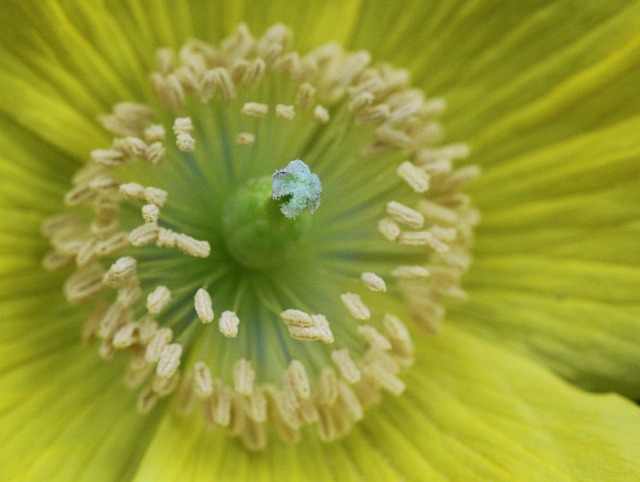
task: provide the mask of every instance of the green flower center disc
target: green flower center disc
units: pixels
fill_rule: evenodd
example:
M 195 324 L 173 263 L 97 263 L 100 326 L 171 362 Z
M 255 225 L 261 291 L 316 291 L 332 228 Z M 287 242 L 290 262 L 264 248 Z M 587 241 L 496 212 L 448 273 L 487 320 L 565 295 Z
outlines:
M 478 173 L 474 166 L 454 170 L 454 161 L 467 155 L 462 144 L 441 145 L 443 134 L 437 119 L 445 107 L 441 99 L 429 99 L 410 86 L 408 73 L 386 65 L 372 66 L 367 52 L 347 52 L 330 43 L 303 55 L 291 50 L 291 34 L 278 24 L 256 40 L 242 24 L 234 34 L 217 46 L 190 40 L 177 54 L 165 48 L 158 51 L 151 83 L 158 99 L 157 106 L 128 102 L 115 105 L 112 113 L 100 117 L 105 128 L 115 136 L 110 146 L 96 146 L 88 163 L 79 170 L 65 199 L 68 209 L 46 221 L 42 229 L 53 245 L 43 262 L 47 269 L 70 269 L 64 292 L 70 303 L 95 305 L 84 327 L 84 341 L 96 340 L 104 360 L 128 351 L 130 360 L 125 383 L 139 389 L 138 410 L 146 414 L 165 396 L 179 413 L 186 414 L 198 406 L 208 427 L 224 429 L 253 450 L 265 447 L 271 430 L 294 443 L 304 425 L 314 425 L 321 440 L 331 441 L 347 433 L 384 391 L 400 396 L 404 389 L 401 372 L 414 360 L 410 332 L 413 322 L 437 334 L 447 298 L 464 298 L 458 282 L 470 263 L 469 249 L 477 214 L 459 188 Z

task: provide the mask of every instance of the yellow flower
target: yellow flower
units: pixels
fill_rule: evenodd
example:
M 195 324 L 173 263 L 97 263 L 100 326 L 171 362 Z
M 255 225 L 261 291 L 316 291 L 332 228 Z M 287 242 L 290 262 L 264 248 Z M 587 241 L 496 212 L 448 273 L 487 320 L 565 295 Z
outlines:
M 638 79 L 640 75 L 640 2 L 425 2 L 351 1 L 263 3 L 227 1 L 20 2 L 6 1 L 0 16 L 0 274 L 0 480 L 418 480 L 638 480 L 640 412 L 630 400 L 640 398 L 640 294 L 639 206 L 640 190 Z M 483 174 L 465 189 L 480 212 L 471 267 L 461 280 L 469 301 L 446 302 L 447 314 L 440 326 L 439 309 L 414 296 L 402 304 L 395 293 L 380 293 L 379 269 L 389 286 L 390 265 L 419 265 L 424 256 L 397 244 L 393 226 L 418 230 L 426 211 L 405 210 L 429 181 L 440 187 L 451 178 L 418 174 L 397 158 L 402 145 L 388 155 L 390 171 L 344 162 L 365 135 L 347 101 L 357 102 L 352 91 L 319 90 L 327 108 L 304 114 L 302 104 L 274 106 L 291 86 L 278 81 L 251 104 L 215 113 L 237 137 L 204 128 L 193 104 L 175 120 L 183 102 L 166 81 L 174 71 L 162 69 L 167 47 L 175 51 L 193 37 L 217 45 L 244 21 L 256 37 L 278 22 L 292 29 L 294 50 L 306 53 L 332 40 L 350 52 L 368 50 L 374 64 L 410 69 L 413 86 L 448 103 L 442 119 L 449 140 L 468 142 L 472 155 L 457 163 L 482 166 Z M 239 400 L 254 368 L 284 379 L 302 409 L 306 391 L 298 364 L 274 361 L 284 346 L 293 348 L 307 367 L 329 353 L 331 342 L 348 344 L 363 317 L 380 330 L 360 329 L 369 351 L 379 343 L 386 312 L 398 311 L 407 322 L 409 306 L 422 322 L 410 325 L 415 362 L 399 371 L 398 343 L 393 348 L 395 368 L 383 379 L 370 368 L 367 376 L 388 392 L 361 417 L 350 413 L 350 424 L 337 440 L 311 415 L 297 443 L 281 442 L 273 415 L 266 446 L 232 438 L 233 426 L 211 431 L 200 413 L 178 414 L 190 376 L 176 367 L 177 362 L 194 377 L 200 352 L 238 373 L 233 400 Z M 62 199 L 85 199 L 86 190 L 72 188 L 72 176 L 92 157 L 93 166 L 139 156 L 150 162 L 117 172 L 127 175 L 121 219 L 152 230 L 152 243 L 105 263 L 107 296 L 136 297 L 137 270 L 145 297 L 155 287 L 145 312 L 159 311 L 169 286 L 175 309 L 188 309 L 189 319 L 172 344 L 153 331 L 159 353 L 152 367 L 167 385 L 131 390 L 122 380 L 132 357 L 119 352 L 107 363 L 118 344 L 104 327 L 95 333 L 103 345 L 82 346 L 80 332 L 93 307 L 70 305 L 95 285 L 72 282 L 74 269 L 50 273 L 42 270 L 66 259 L 47 257 L 50 242 L 39 234 L 43 221 L 70 209 Z M 326 262 L 337 274 L 313 279 L 305 270 L 304 252 L 285 275 L 296 295 L 324 302 L 330 317 L 309 316 L 292 297 L 270 287 L 263 275 L 246 282 L 259 302 L 239 302 L 244 269 L 270 272 L 272 262 L 288 255 L 273 248 L 297 241 L 300 232 L 303 246 L 349 244 L 350 257 Z M 183 160 L 186 168 L 199 169 L 211 151 L 251 152 L 252 144 L 263 148 L 269 174 L 277 169 L 286 186 L 269 198 L 272 180 L 259 168 L 225 191 L 217 171 L 165 174 L 149 165 L 163 158 Z M 289 153 L 278 123 L 292 122 L 292 140 L 328 120 L 334 130 L 327 145 L 319 134 L 302 151 L 319 180 L 291 158 L 271 159 L 269 148 Z M 465 219 L 455 240 L 437 229 L 419 239 L 433 248 L 468 250 L 474 211 L 462 202 L 452 212 Z M 126 104 L 101 123 L 145 140 L 114 141 L 97 119 L 122 101 L 154 105 L 171 143 L 165 142 L 147 117 L 144 108 Z M 283 340 L 255 333 L 247 313 L 265 306 L 283 316 L 279 330 L 292 336 Z M 273 244 L 256 245 L 241 229 L 268 221 L 267 241 L 278 225 L 294 226 Z M 240 267 L 217 286 L 215 248 L 228 249 Z M 226 225 L 207 219 L 211 196 L 204 186 L 228 200 Z M 272 208 L 247 220 L 238 213 L 257 195 L 265 207 L 277 203 L 291 223 Z M 235 363 L 245 351 L 239 341 L 250 340 L 261 354 L 252 364 Z M 335 231 L 338 241 L 321 230 L 346 211 L 356 213 Z M 84 168 L 80 177 L 108 190 L 106 179 Z M 365 246 L 384 247 L 379 257 L 354 255 Z M 209 79 L 224 98 L 224 74 L 218 71 Z M 393 145 L 394 133 L 375 131 L 374 139 Z M 369 272 L 346 291 L 343 277 Z M 317 395 L 321 370 L 312 371 L 310 391 Z M 84 217 L 96 230 L 114 217 L 100 218 Z M 217 246 L 210 229 L 235 243 Z M 319 71 L 334 83 L 336 73 L 320 65 Z M 394 244 L 375 231 L 381 217 L 388 223 L 380 229 Z M 371 234 L 377 238 L 349 239 L 349 234 Z M 75 263 L 80 248 L 66 246 Z M 129 349 L 123 324 L 119 344 Z M 74 232 L 64 241 L 88 240 Z M 141 114 L 145 125 L 126 123 Z M 203 374 L 199 391 L 210 391 Z M 436 337 L 424 325 L 443 329 Z M 154 225 L 163 222 L 162 242 Z M 238 295 L 239 303 L 220 306 Z

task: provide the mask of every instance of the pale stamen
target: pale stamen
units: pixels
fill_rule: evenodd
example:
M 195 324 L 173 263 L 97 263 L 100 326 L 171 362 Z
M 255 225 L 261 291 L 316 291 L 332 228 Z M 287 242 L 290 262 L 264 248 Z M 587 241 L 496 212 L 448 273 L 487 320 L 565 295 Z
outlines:
M 209 323 L 213 321 L 214 317 L 214 313 L 212 305 L 212 301 L 210 295 L 205 289 L 201 288 L 196 292 L 195 299 L 195 309 L 200 319 L 203 323 Z

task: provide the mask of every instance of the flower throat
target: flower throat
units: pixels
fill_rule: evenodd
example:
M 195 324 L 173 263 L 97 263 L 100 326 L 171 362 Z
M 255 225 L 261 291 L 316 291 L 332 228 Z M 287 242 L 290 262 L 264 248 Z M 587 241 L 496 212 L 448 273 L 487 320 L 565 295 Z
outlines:
M 151 82 L 157 101 L 118 104 L 99 120 L 113 136 L 112 144 L 92 150 L 89 161 L 74 175 L 64 211 L 44 222 L 43 231 L 53 247 L 43 260 L 44 268 L 70 270 L 63 292 L 70 304 L 94 306 L 81 334 L 85 343 L 98 342 L 100 356 L 107 361 L 125 351 L 130 359 L 124 383 L 139 390 L 137 409 L 146 414 L 164 397 L 180 415 L 199 410 L 206 425 L 240 438 L 247 448 L 257 451 L 265 446 L 272 431 L 291 443 L 300 440 L 302 428 L 310 424 L 324 442 L 345 436 L 384 392 L 399 396 L 405 389 L 400 373 L 413 362 L 412 326 L 438 333 L 446 299 L 464 299 L 459 283 L 470 262 L 469 249 L 477 216 L 461 187 L 479 173 L 475 166 L 454 169 L 454 162 L 468 154 L 464 144 L 440 145 L 444 136 L 437 119 L 445 107 L 441 99 L 426 99 L 421 91 L 410 87 L 408 74 L 387 65 L 371 66 L 368 52 L 346 52 L 332 43 L 302 55 L 292 50 L 290 30 L 277 24 L 257 39 L 242 25 L 218 46 L 190 40 L 177 52 L 159 49 Z

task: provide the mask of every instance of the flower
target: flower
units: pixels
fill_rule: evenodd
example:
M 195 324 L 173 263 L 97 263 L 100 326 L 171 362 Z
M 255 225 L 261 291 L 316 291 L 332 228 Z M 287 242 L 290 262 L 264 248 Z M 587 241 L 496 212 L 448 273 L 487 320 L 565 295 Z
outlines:
M 638 398 L 638 270 L 637 224 L 639 181 L 636 91 L 638 71 L 637 34 L 640 15 L 638 2 L 578 3 L 542 2 L 514 7 L 482 1 L 460 6 L 452 2 L 322 2 L 293 6 L 270 3 L 269 8 L 235 2 L 212 4 L 198 1 L 143 4 L 131 1 L 114 4 L 10 2 L 2 13 L 0 91 L 2 96 L 1 190 L 2 290 L 0 451 L 2 479 L 61 480 L 242 480 L 248 477 L 266 480 L 439 480 L 636 480 L 640 413 L 626 397 Z M 400 376 L 408 388 L 400 397 L 385 396 L 343 439 L 325 444 L 310 430 L 296 446 L 273 440 L 263 452 L 250 452 L 220 431 L 206 431 L 199 416 L 179 417 L 165 403 L 143 418 L 135 411 L 137 394 L 122 385 L 126 356 L 106 363 L 80 344 L 78 334 L 88 310 L 67 305 L 60 293 L 68 273 L 44 274 L 39 265 L 48 243 L 38 234 L 42 220 L 60 210 L 72 175 L 91 151 L 112 141 L 94 118 L 121 101 L 151 102 L 148 80 L 157 47 L 178 47 L 193 35 L 216 44 L 242 21 L 258 34 L 277 21 L 293 28 L 297 48 L 303 52 L 332 39 L 350 50 L 367 49 L 376 60 L 411 69 L 414 83 L 427 93 L 444 97 L 449 105 L 443 121 L 449 138 L 466 140 L 483 175 L 466 190 L 482 213 L 472 267 L 463 280 L 470 301 L 449 304 L 443 332 L 437 337 L 412 329 L 416 363 Z

